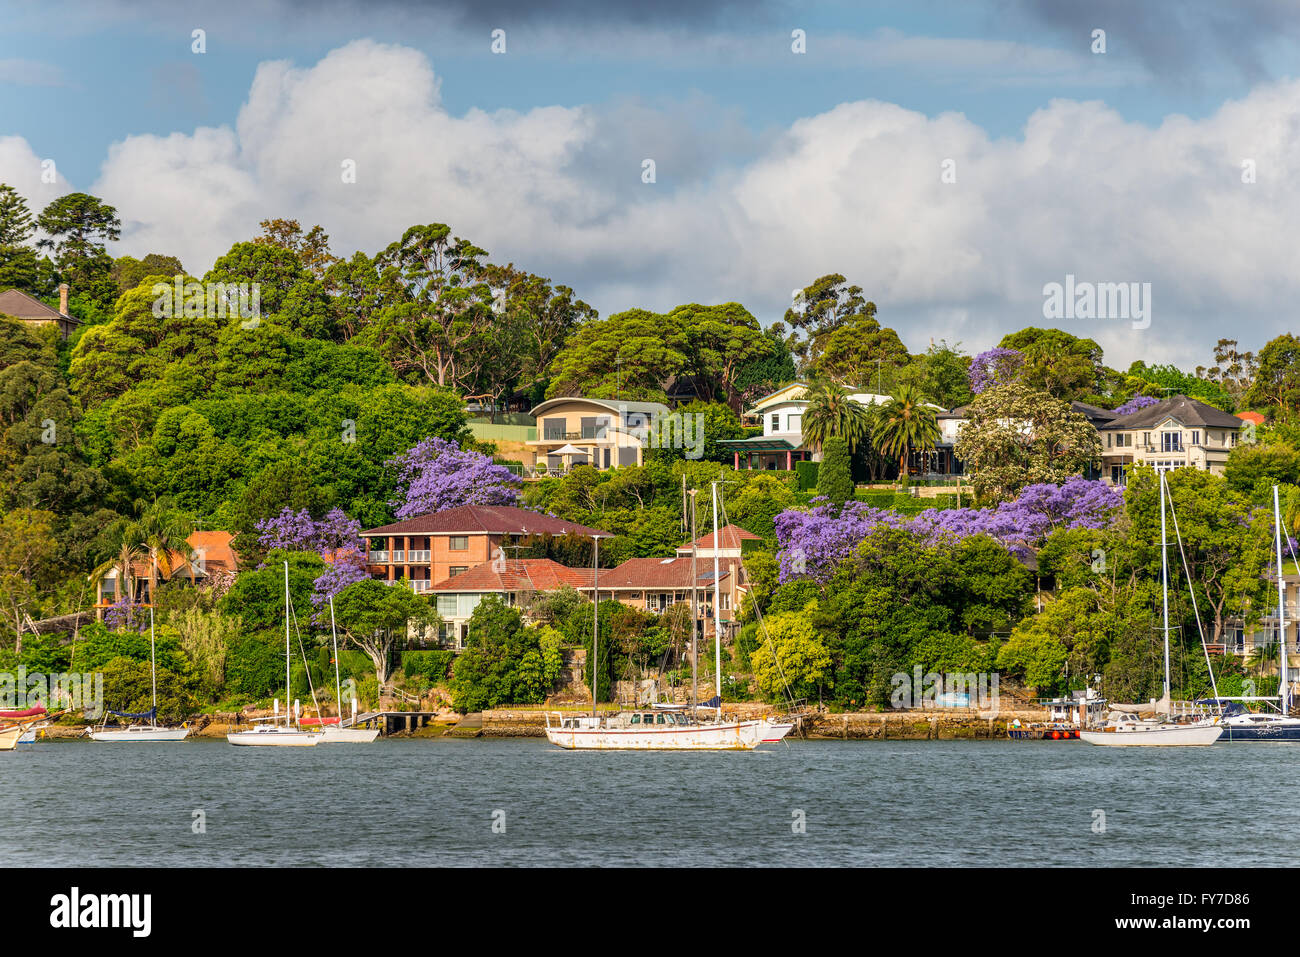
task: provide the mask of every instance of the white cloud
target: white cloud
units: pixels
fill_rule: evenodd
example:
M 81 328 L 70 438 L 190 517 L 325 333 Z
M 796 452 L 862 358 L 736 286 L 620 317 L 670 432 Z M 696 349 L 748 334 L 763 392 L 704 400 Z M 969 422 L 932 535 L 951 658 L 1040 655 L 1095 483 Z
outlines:
M 686 301 L 743 301 L 765 321 L 780 317 L 792 289 L 833 270 L 860 284 L 912 349 L 923 349 L 932 335 L 979 349 L 1026 325 L 1042 325 L 1042 286 L 1072 273 L 1082 280 L 1151 282 L 1154 302 L 1153 324 L 1142 332 L 1121 321 L 1066 321 L 1058 326 L 1100 340 L 1113 366 L 1139 359 L 1204 363 L 1219 336 L 1237 336 L 1251 349 L 1284 330 L 1300 286 L 1293 253 L 1300 241 L 1300 195 L 1294 158 L 1300 145 L 1300 81 L 1264 85 L 1200 121 L 1172 115 L 1156 128 L 1130 123 L 1102 103 L 1055 100 L 1029 117 L 1020 139 L 994 139 L 959 113 L 928 116 L 875 100 L 846 102 L 763 139 L 743 136 L 725 113 L 689 128 L 672 110 L 640 103 L 450 115 L 441 103 L 438 77 L 422 52 L 360 40 L 303 69 L 280 61 L 262 64 L 235 125 L 166 136 L 131 136 L 113 147 L 92 190 L 117 206 L 126 223 L 120 253 L 169 252 L 200 273 L 234 242 L 256 234 L 258 220 L 282 215 L 325 226 L 340 253 L 379 250 L 413 223 L 442 221 L 492 254 L 572 285 L 604 314 L 633 306 L 664 309 Z M 30 171 L 33 158 L 21 140 L 0 140 L 0 180 L 10 180 L 11 163 Z M 641 184 L 641 160 L 655 158 L 659 183 Z M 1256 161 L 1258 183 L 1241 183 L 1242 160 Z M 357 183 L 341 182 L 340 163 L 356 160 Z M 711 166 L 707 158 L 735 150 L 749 158 Z M 941 183 L 941 162 L 955 161 L 957 183 Z

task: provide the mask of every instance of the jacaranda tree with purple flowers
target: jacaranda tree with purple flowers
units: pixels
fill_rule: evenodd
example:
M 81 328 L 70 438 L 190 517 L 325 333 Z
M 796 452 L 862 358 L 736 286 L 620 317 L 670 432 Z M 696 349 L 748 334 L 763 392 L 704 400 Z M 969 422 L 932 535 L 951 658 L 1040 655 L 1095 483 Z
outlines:
M 397 471 L 397 498 L 390 503 L 396 510 L 396 516 L 401 519 L 467 505 L 518 505 L 522 480 L 505 467 L 495 464 L 489 456 L 469 450 L 463 450 L 457 443 L 431 436 L 389 462 Z
M 316 619 L 324 622 L 323 612 L 330 598 L 351 584 L 369 577 L 364 565 L 365 547 L 360 535 L 360 524 L 335 507 L 319 520 L 314 519 L 306 509 L 297 510 L 287 507 L 276 517 L 258 522 L 256 528 L 260 534 L 259 543 L 267 549 L 284 549 L 318 553 L 327 565 L 326 571 L 315 580 L 311 601 L 317 612 Z
M 1158 403 L 1159 400 L 1150 396 L 1142 395 L 1135 395 L 1123 404 L 1119 406 L 1114 410 L 1117 415 L 1126 415 L 1131 413 Z
M 1103 483 L 1076 477 L 1060 485 L 1042 484 L 1027 486 L 1016 499 L 993 508 L 928 509 L 909 519 L 891 510 L 874 508 L 859 502 L 848 502 L 837 516 L 823 503 L 806 512 L 786 511 L 777 516 L 774 522 L 780 549 L 780 581 L 784 583 L 803 576 L 825 583 L 836 569 L 872 532 L 883 526 L 910 532 L 929 544 L 960 540 L 973 535 L 988 535 L 1016 555 L 1025 555 L 1057 528 L 1106 528 L 1116 519 L 1123 505 L 1123 495 Z
M 979 354 L 972 359 L 968 368 L 968 376 L 972 391 L 977 394 L 992 386 L 1006 383 L 1012 379 L 1024 364 L 1025 358 L 1023 353 L 1015 349 L 1000 347 L 995 347 Z

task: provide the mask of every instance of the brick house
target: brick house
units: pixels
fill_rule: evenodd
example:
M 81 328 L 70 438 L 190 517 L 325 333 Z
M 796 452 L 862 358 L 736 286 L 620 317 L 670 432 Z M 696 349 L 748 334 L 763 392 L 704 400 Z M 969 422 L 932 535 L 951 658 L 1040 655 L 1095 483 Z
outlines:
M 225 531 L 195 531 L 185 539 L 193 557 L 189 558 L 172 551 L 164 562 L 160 562 L 157 577 L 160 584 L 175 580 L 191 580 L 197 585 L 212 583 L 223 577 L 233 576 L 238 570 L 238 558 L 232 546 L 233 535 Z M 105 611 L 122 597 L 124 586 L 120 581 L 121 570 L 114 566 L 95 583 L 96 592 L 94 609 L 97 620 L 102 620 Z M 153 603 L 150 588 L 151 564 L 147 557 L 132 561 L 133 602 L 147 605 Z
M 423 515 L 361 532 L 366 544 L 366 564 L 368 573 L 378 579 L 389 581 L 408 579 L 413 590 L 422 594 L 435 585 L 496 558 L 498 551 L 536 535 L 569 535 L 610 537 L 609 533 L 525 509 L 508 506 L 485 506 L 471 505 Z

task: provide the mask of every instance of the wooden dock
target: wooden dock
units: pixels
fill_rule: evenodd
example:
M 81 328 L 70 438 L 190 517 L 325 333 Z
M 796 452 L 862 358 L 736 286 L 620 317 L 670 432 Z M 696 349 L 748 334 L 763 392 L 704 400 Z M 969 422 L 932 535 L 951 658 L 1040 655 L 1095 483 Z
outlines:
M 383 736 L 401 733 L 411 733 L 426 726 L 437 719 L 438 713 L 429 711 L 397 711 L 390 710 L 363 713 L 357 716 L 356 722 L 346 722 L 354 727 L 379 728 Z

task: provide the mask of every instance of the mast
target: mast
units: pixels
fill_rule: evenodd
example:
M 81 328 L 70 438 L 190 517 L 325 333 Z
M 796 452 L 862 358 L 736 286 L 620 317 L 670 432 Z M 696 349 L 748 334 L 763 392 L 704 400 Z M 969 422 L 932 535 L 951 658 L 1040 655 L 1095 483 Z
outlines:
M 720 572 L 719 551 L 721 546 L 718 521 L 719 505 L 718 484 L 715 480 L 712 484 L 713 528 L 713 548 L 714 552 L 713 571 L 714 599 L 713 603 L 715 635 L 715 682 L 718 699 L 718 715 L 722 714 L 721 699 L 721 637 L 720 592 L 719 576 Z
M 697 651 L 698 605 L 697 587 L 698 583 L 697 562 L 696 490 L 692 488 L 690 492 L 691 504 L 691 532 L 692 542 L 691 565 L 691 618 L 692 698 L 692 711 L 698 703 L 698 656 Z
M 290 657 L 290 601 L 289 578 L 289 567 L 286 559 L 284 563 L 285 587 L 285 624 L 286 646 L 286 728 L 291 726 L 290 714 L 291 686 Z
M 1283 575 L 1282 537 L 1278 485 L 1273 488 L 1274 509 L 1275 541 L 1278 581 L 1278 617 L 1280 660 L 1280 677 L 1279 700 L 1283 716 L 1290 713 L 1290 700 L 1286 643 L 1285 586 Z
M 1165 473 L 1162 468 L 1159 472 L 1160 488 L 1161 547 L 1162 566 L 1161 571 L 1164 636 L 1164 696 L 1166 707 L 1172 711 L 1170 675 L 1169 613 L 1168 600 L 1168 578 L 1165 497 Z
M 598 683 L 598 635 L 599 619 L 598 604 L 599 600 L 598 589 L 598 536 L 593 535 L 593 632 L 592 655 L 592 692 L 593 700 L 592 717 L 596 719 L 597 713 Z
M 329 599 L 331 615 L 331 626 L 336 677 L 336 702 L 339 714 L 339 727 L 343 727 L 341 722 L 343 713 L 342 708 L 341 689 L 340 668 L 338 656 L 338 648 L 333 597 L 332 594 Z
M 156 685 L 156 659 L 155 642 L 154 619 L 154 611 L 152 601 L 150 607 L 150 629 L 151 651 L 151 672 L 153 712 L 151 716 L 151 726 L 156 727 L 157 692 Z

